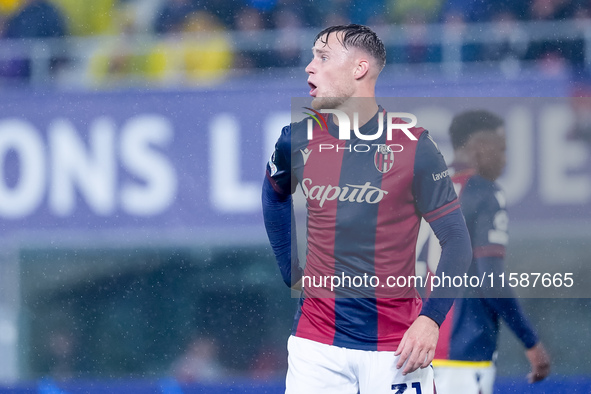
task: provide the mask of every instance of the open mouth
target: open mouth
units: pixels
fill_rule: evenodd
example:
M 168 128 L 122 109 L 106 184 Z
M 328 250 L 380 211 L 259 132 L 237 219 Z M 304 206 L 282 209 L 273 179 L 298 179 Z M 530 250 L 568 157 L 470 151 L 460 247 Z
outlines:
M 317 90 L 317 86 L 314 84 L 310 82 L 308 82 L 308 84 L 310 88 L 311 89 L 309 93 L 311 97 L 316 97 Z

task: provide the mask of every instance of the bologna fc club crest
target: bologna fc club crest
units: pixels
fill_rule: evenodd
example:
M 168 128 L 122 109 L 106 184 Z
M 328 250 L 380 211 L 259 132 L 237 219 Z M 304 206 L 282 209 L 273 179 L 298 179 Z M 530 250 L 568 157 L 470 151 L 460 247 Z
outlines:
M 394 153 L 391 148 L 384 144 L 377 146 L 374 158 L 374 163 L 377 170 L 382 173 L 386 173 L 391 170 L 394 164 Z

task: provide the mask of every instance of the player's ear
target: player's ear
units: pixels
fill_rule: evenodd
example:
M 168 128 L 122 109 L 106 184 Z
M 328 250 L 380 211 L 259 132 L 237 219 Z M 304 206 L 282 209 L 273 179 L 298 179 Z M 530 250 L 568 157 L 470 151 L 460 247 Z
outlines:
M 363 58 L 357 62 L 356 67 L 354 71 L 354 76 L 356 80 L 358 80 L 362 78 L 366 75 L 368 74 L 370 68 L 370 64 L 368 60 Z

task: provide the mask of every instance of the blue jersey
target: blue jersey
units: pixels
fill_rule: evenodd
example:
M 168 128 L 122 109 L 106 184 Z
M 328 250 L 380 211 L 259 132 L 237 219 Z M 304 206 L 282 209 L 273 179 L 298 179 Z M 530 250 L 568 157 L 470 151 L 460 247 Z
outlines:
M 510 289 L 504 290 L 504 294 L 494 294 L 503 298 L 478 298 L 486 295 L 481 288 L 467 288 L 463 297 L 456 299 L 452 312 L 442 327 L 435 358 L 465 361 L 491 361 L 497 346 L 497 340 L 501 318 L 507 321 L 510 327 L 528 349 L 537 343 L 537 337 Z M 504 260 L 508 235 L 508 219 L 504 195 L 496 183 L 485 179 L 469 170 L 456 172 L 452 179 L 459 190 L 461 206 L 471 238 L 473 253 L 473 260 L 467 275 L 482 277 L 484 272 L 498 274 L 504 271 Z
M 410 129 L 415 141 L 400 131 L 387 140 L 385 131 L 379 139 L 370 142 L 354 137 L 349 140 L 338 140 L 338 128 L 328 116 L 326 130 L 314 125 L 314 137 L 308 141 L 306 120 L 284 128 L 267 169 L 267 176 L 277 193 L 293 193 L 299 183 L 307 202 L 307 249 L 303 283 L 304 291 L 298 307 L 293 329 L 293 335 L 332 345 L 363 350 L 395 350 L 407 329 L 420 313 L 422 302 L 414 286 L 392 287 L 384 286 L 388 276 L 414 276 L 416 242 L 421 216 L 430 222 L 459 210 L 459 204 L 443 157 L 427 132 L 419 127 Z M 319 280 L 327 276 L 342 278 L 363 278 L 364 274 L 378 279 L 371 285 L 341 287 L 331 293 L 325 288 L 316 288 L 311 280 Z M 373 119 L 359 129 L 362 134 L 375 135 L 381 108 Z

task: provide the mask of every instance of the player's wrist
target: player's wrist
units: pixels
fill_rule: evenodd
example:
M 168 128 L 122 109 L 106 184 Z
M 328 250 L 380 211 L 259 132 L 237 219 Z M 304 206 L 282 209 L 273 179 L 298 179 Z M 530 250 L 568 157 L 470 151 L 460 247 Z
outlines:
M 453 303 L 453 299 L 443 298 L 433 298 L 431 297 L 424 302 L 421 310 L 419 314 L 427 317 L 434 321 L 440 327 L 445 319 L 447 314 Z
M 429 321 L 434 323 L 437 327 L 439 329 L 441 325 L 442 324 L 438 323 L 436 319 L 426 314 L 423 313 L 419 314 L 419 315 L 417 319 L 423 317 L 427 319 Z

